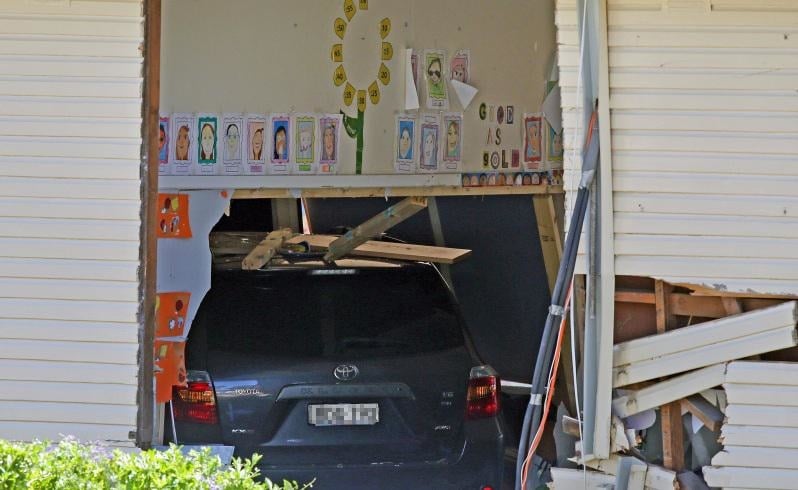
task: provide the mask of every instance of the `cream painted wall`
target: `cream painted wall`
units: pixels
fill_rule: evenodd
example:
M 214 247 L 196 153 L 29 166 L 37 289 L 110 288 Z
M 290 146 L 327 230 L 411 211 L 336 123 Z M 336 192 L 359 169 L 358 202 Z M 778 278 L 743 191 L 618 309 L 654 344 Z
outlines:
M 394 47 L 394 58 L 386 64 L 391 72 L 391 83 L 386 87 L 380 84 L 381 100 L 376 107 L 369 103 L 365 117 L 366 127 L 363 170 L 365 174 L 393 174 L 395 116 L 402 107 L 404 96 L 403 48 L 445 48 L 449 54 L 464 47 L 471 50 L 473 83 L 481 90 L 464 115 L 464 170 L 481 170 L 483 149 L 508 149 L 521 148 L 522 113 L 538 111 L 542 101 L 546 71 L 555 46 L 553 0 L 409 0 L 370 0 L 370 10 L 358 12 L 349 24 L 344 41 L 344 67 L 355 88 L 364 89 L 375 79 L 380 63 L 378 24 L 383 17 L 391 18 L 392 30 L 387 39 Z M 340 41 L 333 31 L 334 18 L 343 16 L 343 0 L 170 0 L 163 3 L 161 111 L 274 112 L 293 111 L 337 112 L 342 109 L 356 116 L 355 104 L 347 109 L 342 100 L 343 87 L 335 87 L 331 78 L 336 65 L 330 58 L 331 46 Z M 481 102 L 494 105 L 514 105 L 516 122 L 513 126 L 502 125 L 502 146 L 485 145 L 489 123 L 478 119 L 478 109 Z M 341 174 L 354 174 L 355 141 L 347 136 L 343 137 Z M 451 110 L 462 110 L 454 94 L 450 93 Z

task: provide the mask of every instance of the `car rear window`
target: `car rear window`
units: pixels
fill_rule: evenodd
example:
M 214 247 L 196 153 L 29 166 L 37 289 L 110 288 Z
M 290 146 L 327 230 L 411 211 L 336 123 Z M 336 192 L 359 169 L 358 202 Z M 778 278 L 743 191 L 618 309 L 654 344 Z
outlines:
M 400 268 L 360 269 L 334 269 L 245 273 L 227 273 L 217 280 L 201 306 L 195 326 L 206 330 L 208 349 L 238 353 L 267 355 L 271 357 L 350 358 L 370 358 L 425 353 L 450 349 L 464 344 L 463 334 L 455 308 L 442 280 L 432 268 L 417 266 Z

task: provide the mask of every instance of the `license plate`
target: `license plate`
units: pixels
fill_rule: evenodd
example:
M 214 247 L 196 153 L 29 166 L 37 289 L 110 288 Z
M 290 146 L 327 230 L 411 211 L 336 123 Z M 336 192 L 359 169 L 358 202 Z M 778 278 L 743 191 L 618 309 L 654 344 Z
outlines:
M 308 419 L 310 424 L 316 426 L 354 426 L 373 425 L 379 422 L 379 407 L 377 403 L 364 403 L 362 404 L 314 404 L 308 405 Z

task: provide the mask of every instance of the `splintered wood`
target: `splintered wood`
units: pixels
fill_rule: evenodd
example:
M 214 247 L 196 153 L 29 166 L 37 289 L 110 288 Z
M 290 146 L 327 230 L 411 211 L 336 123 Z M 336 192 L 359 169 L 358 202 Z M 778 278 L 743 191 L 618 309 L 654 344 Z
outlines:
M 332 262 L 346 255 L 360 245 L 375 237 L 427 207 L 427 197 L 409 197 L 392 206 L 346 233 L 329 244 L 328 251 L 323 258 L 325 262 Z
M 247 270 L 255 270 L 259 269 L 268 263 L 276 254 L 285 241 L 293 235 L 291 228 L 284 228 L 284 229 L 272 231 L 246 256 L 242 262 L 242 269 Z

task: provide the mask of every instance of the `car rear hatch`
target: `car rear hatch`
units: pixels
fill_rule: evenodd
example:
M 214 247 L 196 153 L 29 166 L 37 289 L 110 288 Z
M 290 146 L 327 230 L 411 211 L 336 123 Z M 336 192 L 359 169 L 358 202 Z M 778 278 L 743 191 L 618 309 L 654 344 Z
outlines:
M 280 467 L 325 464 L 400 464 L 456 462 L 466 443 L 463 428 L 469 371 L 477 363 L 466 343 L 459 314 L 449 292 L 435 270 L 421 265 L 397 268 L 227 272 L 218 277 L 201 308 L 195 326 L 206 330 L 207 366 L 216 391 L 220 423 L 225 443 L 236 446 L 240 454 L 261 453 L 266 464 Z

